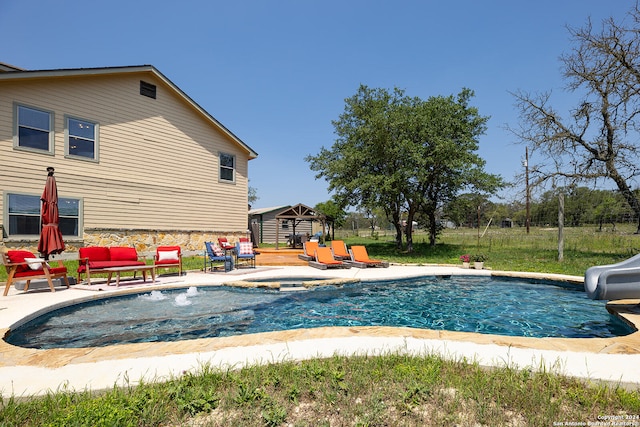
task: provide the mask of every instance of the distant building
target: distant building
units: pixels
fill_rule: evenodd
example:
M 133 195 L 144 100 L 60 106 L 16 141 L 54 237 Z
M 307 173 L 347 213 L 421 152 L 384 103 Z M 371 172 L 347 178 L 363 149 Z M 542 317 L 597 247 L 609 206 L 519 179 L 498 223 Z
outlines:
M 256 209 L 251 209 L 249 212 L 249 220 L 253 229 L 254 237 L 258 243 L 275 243 L 276 239 L 276 228 L 277 226 L 276 215 L 291 206 L 287 205 L 281 206 L 271 207 Z M 280 233 L 283 235 L 289 234 L 292 228 L 288 222 L 282 224 L 283 229 Z
M 513 227 L 513 223 L 512 219 L 508 218 L 506 218 L 501 221 L 501 228 L 511 228 Z

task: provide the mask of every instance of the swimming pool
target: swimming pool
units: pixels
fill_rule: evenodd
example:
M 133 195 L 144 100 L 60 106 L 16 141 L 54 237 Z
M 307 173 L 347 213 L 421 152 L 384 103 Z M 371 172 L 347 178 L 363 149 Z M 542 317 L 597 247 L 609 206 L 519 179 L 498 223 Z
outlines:
M 620 336 L 632 333 L 632 329 L 605 309 L 605 302 L 588 299 L 583 290 L 576 286 L 549 281 L 460 276 L 446 278 L 427 277 L 390 281 L 366 282 L 341 286 L 323 286 L 308 290 L 284 292 L 260 289 L 242 289 L 220 286 L 193 288 L 115 297 L 75 305 L 50 312 L 26 323 L 10 333 L 6 340 L 10 344 L 32 348 L 64 348 L 97 347 L 121 343 L 172 341 L 325 326 L 401 326 L 430 329 L 474 332 L 514 336 L 579 338 Z

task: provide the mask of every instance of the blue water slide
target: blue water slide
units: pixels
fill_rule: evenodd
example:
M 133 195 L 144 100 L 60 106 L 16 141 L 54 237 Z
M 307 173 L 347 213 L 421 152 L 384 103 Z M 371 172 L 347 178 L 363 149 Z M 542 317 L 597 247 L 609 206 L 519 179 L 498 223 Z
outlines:
M 585 291 L 589 298 L 601 300 L 640 299 L 640 253 L 638 255 L 618 263 L 614 264 L 590 267 L 586 270 L 584 282 Z

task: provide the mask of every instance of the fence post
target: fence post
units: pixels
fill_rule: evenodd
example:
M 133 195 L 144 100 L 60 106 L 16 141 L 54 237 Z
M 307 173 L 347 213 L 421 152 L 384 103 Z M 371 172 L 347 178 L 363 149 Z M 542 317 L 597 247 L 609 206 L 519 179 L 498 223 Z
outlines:
M 558 261 L 563 261 L 563 256 L 564 236 L 563 232 L 564 218 L 564 196 L 561 192 L 558 197 L 559 197 L 558 225 Z

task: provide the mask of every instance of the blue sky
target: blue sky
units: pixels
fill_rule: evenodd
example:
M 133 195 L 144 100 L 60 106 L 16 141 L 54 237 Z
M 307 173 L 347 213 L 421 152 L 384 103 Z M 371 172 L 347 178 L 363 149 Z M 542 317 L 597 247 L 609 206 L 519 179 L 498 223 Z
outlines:
M 425 99 L 432 96 L 457 94 L 464 86 L 476 91 L 472 102 L 483 116 L 490 116 L 487 133 L 481 137 L 479 154 L 487 161 L 486 170 L 510 180 L 521 171 L 525 150 L 503 126 L 519 123 L 511 92 L 521 91 L 534 92 L 553 91 L 554 106 L 571 107 L 572 94 L 565 92 L 558 57 L 571 49 L 570 36 L 565 26 L 582 27 L 590 17 L 597 26 L 607 17 L 623 20 L 634 1 L 572 0 L 493 0 L 407 1 L 347 0 L 335 1 L 275 0 L 219 1 L 113 0 L 101 2 L 73 0 L 48 1 L 0 0 L 0 27 L 5 35 L 0 46 L 0 61 L 28 69 L 52 69 L 152 64 L 260 155 L 249 163 L 250 185 L 258 190 L 257 208 L 303 203 L 311 206 L 330 199 L 325 180 L 316 180 L 303 158 L 333 144 L 335 138 L 331 121 L 337 119 L 344 109 L 344 99 L 354 95 L 361 83 L 373 88 L 403 88 L 407 95 Z M 512 189 L 507 196 L 514 197 L 518 192 Z

